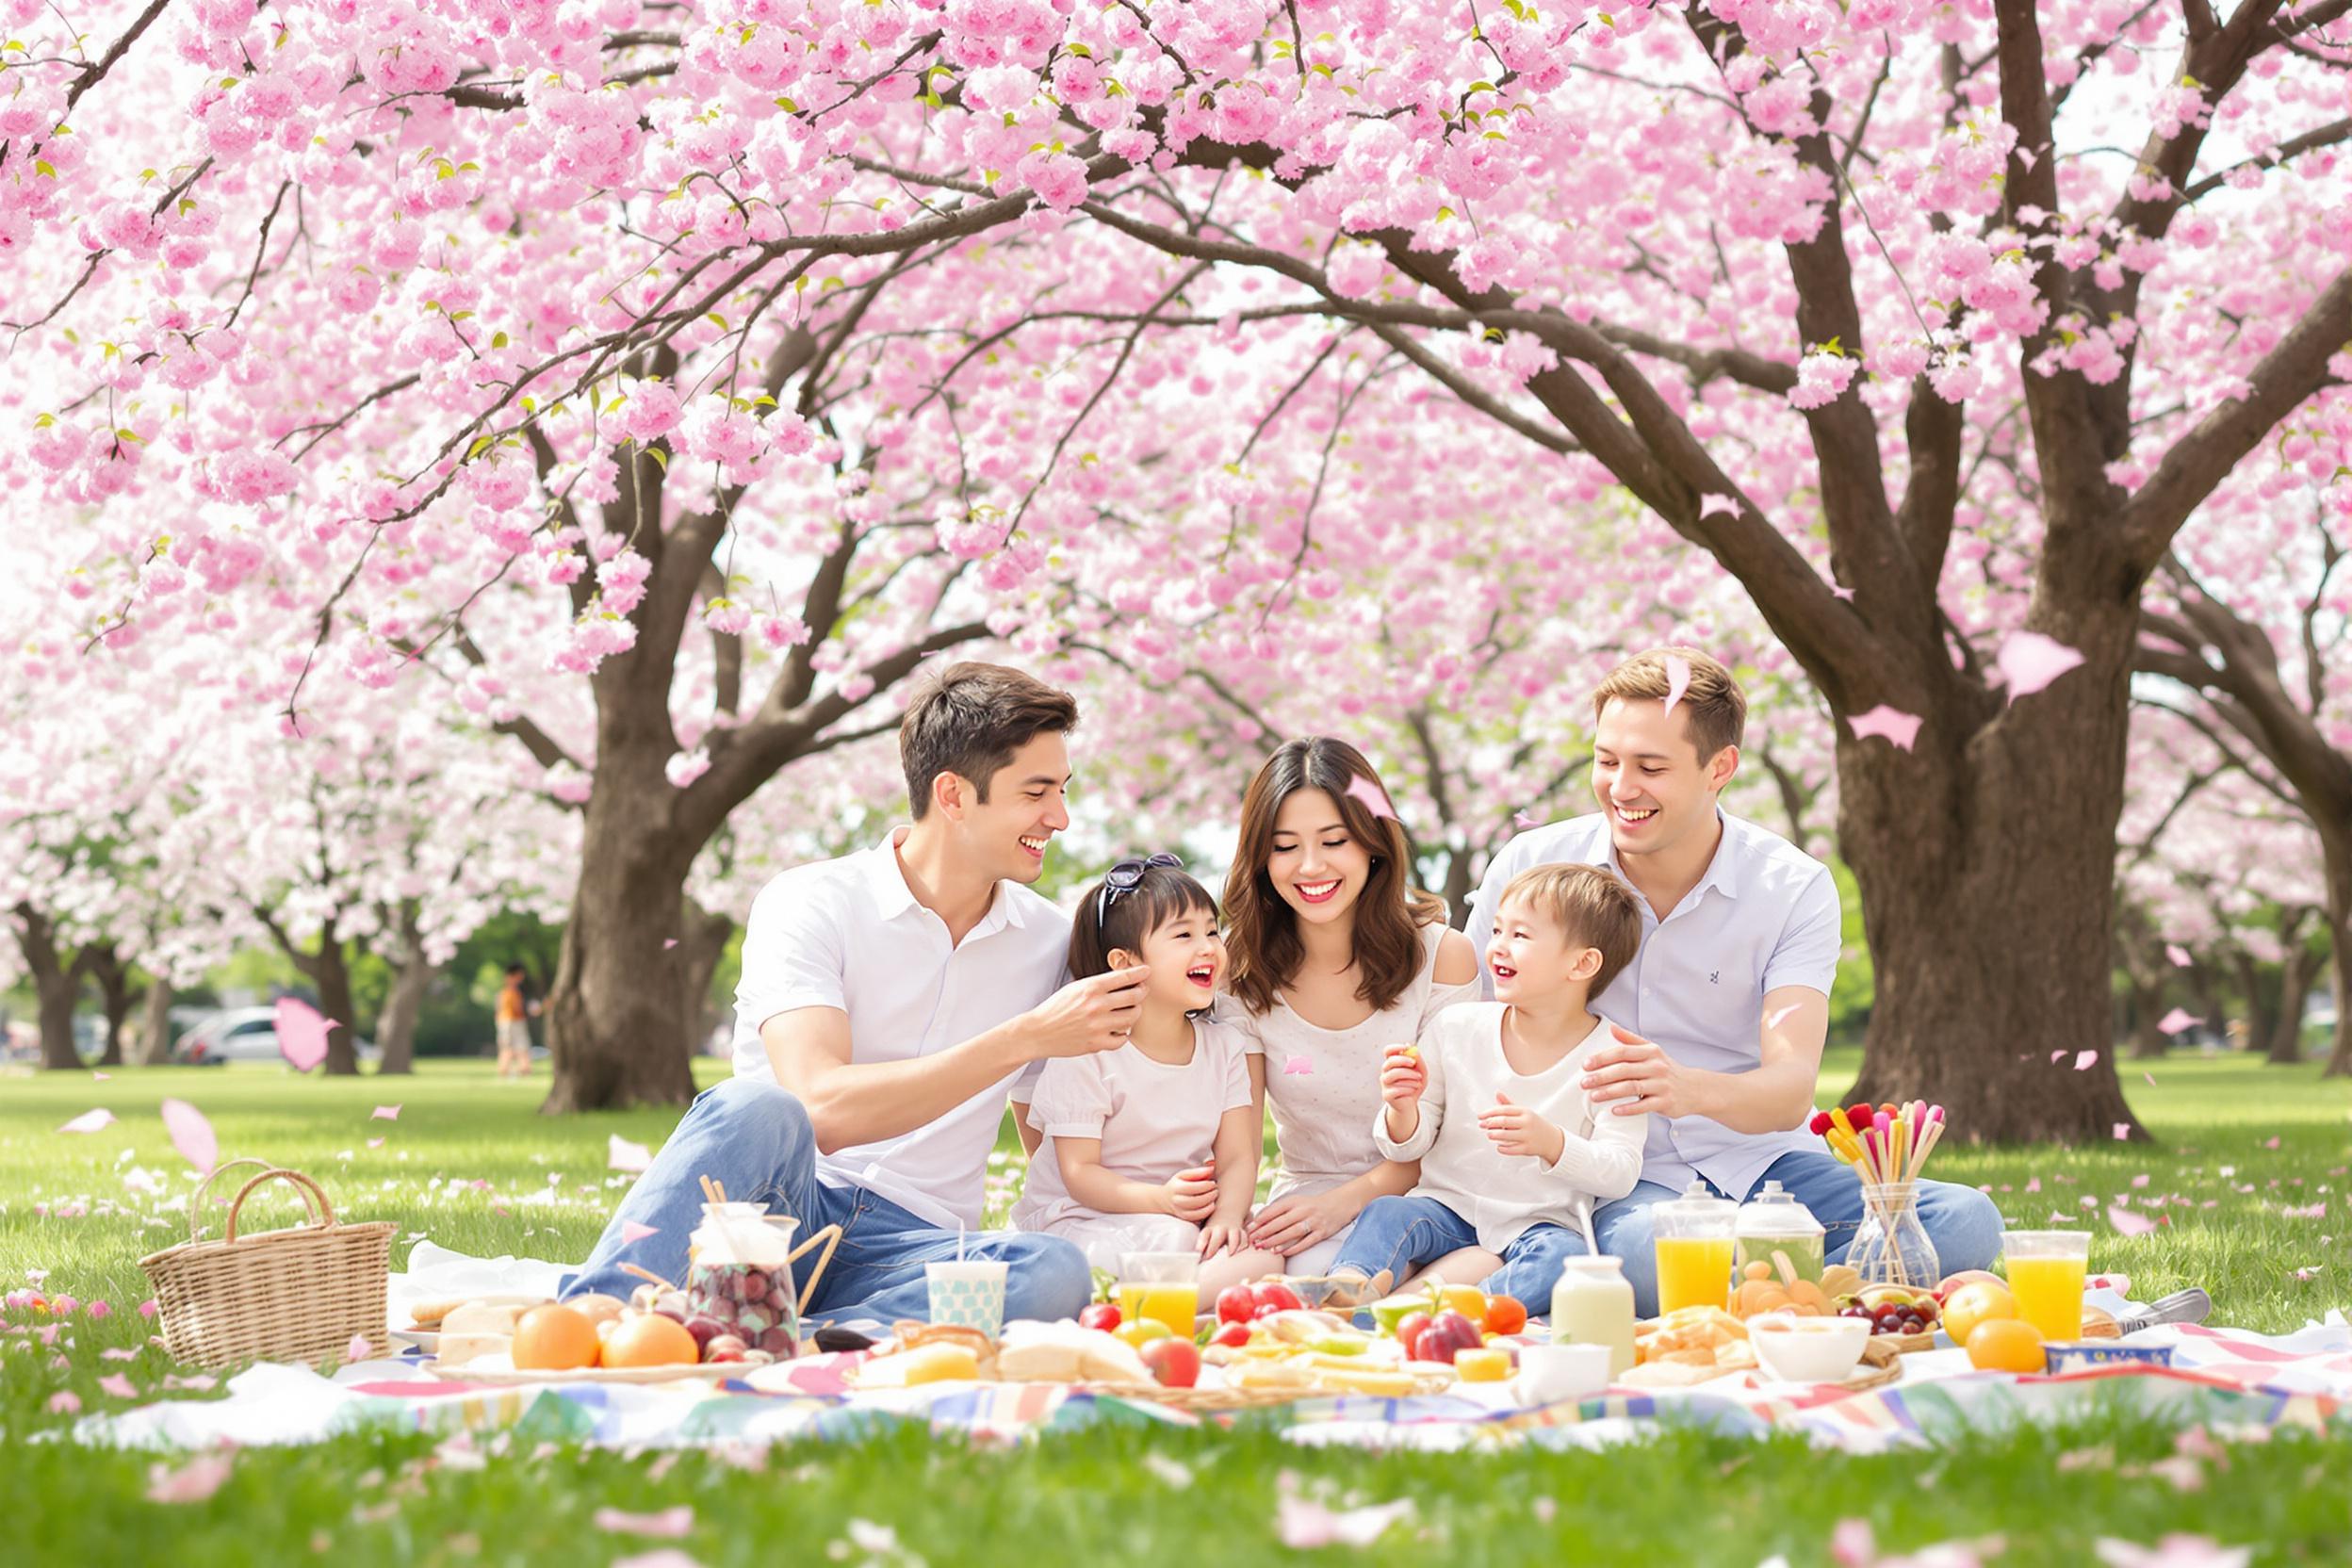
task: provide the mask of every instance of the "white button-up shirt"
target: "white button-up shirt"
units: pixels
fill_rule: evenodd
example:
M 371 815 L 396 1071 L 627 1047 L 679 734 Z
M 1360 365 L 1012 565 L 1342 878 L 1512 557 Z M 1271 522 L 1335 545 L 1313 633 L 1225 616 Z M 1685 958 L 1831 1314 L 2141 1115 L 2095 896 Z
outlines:
M 743 939 L 733 1048 L 736 1075 L 776 1081 L 760 1031 L 769 1018 L 807 1006 L 840 1008 L 849 1016 L 852 1063 L 906 1060 L 937 1054 L 995 1027 L 1042 1002 L 1063 982 L 1069 941 L 1069 918 L 1027 887 L 1000 881 L 987 914 L 959 942 L 951 943 L 944 921 L 914 898 L 896 857 L 903 825 L 870 851 L 789 869 L 771 881 L 754 900 Z M 826 1186 L 864 1188 L 939 1226 L 980 1226 L 988 1155 L 995 1145 L 1010 1088 L 1037 1070 L 1033 1063 L 925 1125 L 898 1136 L 817 1155 L 816 1175 Z
M 1841 945 L 1841 903 L 1830 870 L 1778 835 L 1718 809 L 1723 839 L 1703 878 L 1662 921 L 1639 891 L 1643 938 L 1637 956 L 1590 1005 L 1660 1047 L 1683 1066 L 1721 1073 L 1751 1072 L 1760 1065 L 1763 999 L 1773 988 L 1797 985 L 1830 993 Z M 1742 1200 L 1773 1162 L 1788 1152 L 1820 1148 L 1802 1123 L 1787 1132 L 1745 1135 L 1707 1118 L 1650 1116 L 1642 1180 L 1680 1190 L 1696 1173 L 1735 1200 Z M 1568 862 L 1599 865 L 1625 880 L 1605 814 L 1596 812 L 1519 834 L 1494 858 L 1472 907 L 1467 932 L 1484 952 L 1503 889 L 1520 873 L 1539 865 Z M 1492 993 L 1492 974 L 1481 962 L 1481 983 Z

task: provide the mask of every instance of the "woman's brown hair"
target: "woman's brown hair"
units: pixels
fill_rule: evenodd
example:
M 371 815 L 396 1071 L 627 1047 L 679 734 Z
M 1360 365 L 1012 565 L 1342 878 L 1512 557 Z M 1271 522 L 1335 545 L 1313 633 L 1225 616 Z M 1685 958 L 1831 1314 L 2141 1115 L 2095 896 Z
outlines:
M 1228 989 L 1252 1014 L 1264 1014 L 1296 976 L 1305 955 L 1296 913 L 1275 890 L 1266 873 L 1279 810 L 1299 790 L 1320 790 L 1333 801 L 1348 834 L 1365 846 L 1372 861 L 1367 881 L 1353 907 L 1352 956 L 1360 975 L 1356 996 L 1384 1012 L 1412 986 L 1424 961 L 1419 929 L 1444 921 L 1444 901 L 1410 884 L 1411 845 L 1400 821 L 1378 815 L 1350 785 L 1360 779 L 1386 799 L 1380 778 L 1363 755 L 1345 742 L 1331 737 L 1305 737 L 1286 742 L 1262 766 L 1245 792 L 1238 842 L 1224 890 L 1227 946 L 1232 964 Z

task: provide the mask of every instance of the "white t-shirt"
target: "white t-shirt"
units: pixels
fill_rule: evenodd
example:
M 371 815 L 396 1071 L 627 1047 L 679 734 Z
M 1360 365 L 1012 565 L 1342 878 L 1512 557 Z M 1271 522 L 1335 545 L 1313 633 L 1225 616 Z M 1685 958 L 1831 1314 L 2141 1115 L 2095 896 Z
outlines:
M 1410 1196 L 1437 1200 L 1477 1230 L 1482 1249 L 1497 1253 L 1539 1222 L 1562 1225 L 1592 1241 L 1589 1220 L 1594 1205 L 1628 1195 L 1641 1178 L 1649 1115 L 1620 1117 L 1593 1104 L 1579 1086 L 1586 1059 L 1610 1038 L 1606 1018 L 1558 1063 L 1532 1077 L 1513 1071 L 1504 1053 L 1500 1029 L 1509 1007 L 1497 1002 L 1457 1004 L 1435 1018 L 1420 1042 L 1428 1079 L 1413 1136 L 1398 1144 L 1387 1135 L 1384 1114 L 1374 1118 L 1372 1134 L 1383 1155 L 1394 1160 L 1421 1160 L 1419 1182 Z M 1560 1127 L 1565 1135 L 1559 1161 L 1549 1165 L 1532 1156 L 1506 1156 L 1497 1150 L 1477 1119 L 1504 1096 Z
M 1242 1037 L 1229 1025 L 1196 1017 L 1192 1059 L 1180 1067 L 1154 1060 L 1131 1043 L 1107 1053 L 1054 1059 L 1045 1065 L 1028 1111 L 1029 1125 L 1045 1135 L 1029 1166 L 1026 1185 L 1010 1217 L 1017 1230 L 1043 1230 L 1068 1217 L 1094 1213 L 1070 1194 L 1062 1179 L 1054 1141 L 1057 1137 L 1100 1138 L 1102 1167 L 1120 1177 L 1155 1184 L 1209 1160 L 1219 1120 L 1227 1111 L 1253 1104 Z
M 1772 989 L 1793 985 L 1830 993 L 1841 947 L 1840 902 L 1830 869 L 1778 835 L 1718 808 L 1723 837 L 1703 878 L 1662 921 L 1638 893 L 1643 938 L 1635 958 L 1592 1003 L 1594 1009 L 1658 1045 L 1682 1066 L 1723 1073 L 1752 1072 L 1760 1065 L 1763 999 Z M 1788 1152 L 1821 1150 L 1802 1120 L 1788 1131 L 1746 1135 L 1702 1116 L 1651 1117 L 1643 1179 L 1680 1191 L 1697 1174 L 1735 1200 L 1743 1200 L 1773 1162 Z M 1491 994 L 1493 977 L 1482 960 L 1502 890 L 1515 875 L 1534 866 L 1565 862 L 1599 865 L 1625 879 L 1605 816 L 1596 812 L 1520 833 L 1494 858 L 1472 907 L 1469 933 L 1481 951 L 1480 980 Z
M 767 1019 L 803 1007 L 832 1007 L 848 1014 L 853 1064 L 905 1060 L 931 1055 L 972 1038 L 1041 1003 L 1063 982 L 1069 937 L 1068 917 L 1025 886 L 1001 881 L 986 917 L 954 945 L 939 916 L 914 900 L 895 851 L 908 829 L 901 825 L 872 850 L 789 869 L 771 881 L 753 902 L 743 947 L 733 1052 L 736 1075 L 776 1081 L 760 1032 Z M 1033 1063 L 926 1124 L 899 1136 L 817 1155 L 816 1177 L 828 1187 L 861 1187 L 942 1228 L 981 1225 L 987 1157 L 997 1138 L 1009 1089 L 1037 1070 Z
M 1275 1122 L 1281 1164 L 1268 1200 L 1328 1191 L 1368 1172 L 1382 1159 L 1366 1128 L 1381 1102 L 1378 1081 L 1386 1046 L 1424 1039 L 1431 1020 L 1456 1002 L 1477 999 L 1476 982 L 1445 986 L 1434 981 L 1437 954 L 1447 928 L 1441 923 L 1421 928 L 1422 958 L 1413 981 L 1391 1006 L 1347 1029 L 1325 1029 L 1298 1016 L 1278 993 L 1268 1012 L 1253 1018 L 1230 998 L 1219 1002 L 1220 1013 L 1236 1021 L 1252 1054 L 1264 1054 L 1266 1096 Z

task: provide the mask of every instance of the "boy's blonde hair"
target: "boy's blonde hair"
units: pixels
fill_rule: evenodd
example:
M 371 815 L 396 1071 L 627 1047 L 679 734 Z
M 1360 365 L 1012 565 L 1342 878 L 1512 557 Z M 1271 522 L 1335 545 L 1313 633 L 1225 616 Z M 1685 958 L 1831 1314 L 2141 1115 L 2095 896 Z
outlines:
M 1562 863 L 1539 866 L 1518 874 L 1505 889 L 1496 908 L 1523 901 L 1559 926 L 1571 945 L 1592 946 L 1601 953 L 1601 965 L 1589 984 L 1588 997 L 1598 997 L 1637 955 L 1642 936 L 1642 919 L 1636 894 L 1628 886 L 1605 869 L 1588 864 Z
M 1666 658 L 1680 657 L 1689 666 L 1690 680 L 1676 709 L 1686 715 L 1686 728 L 1703 766 L 1725 747 L 1741 744 L 1747 705 L 1744 694 L 1730 671 L 1717 660 L 1695 648 L 1672 646 L 1650 649 L 1619 663 L 1596 687 L 1592 700 L 1596 725 L 1610 699 L 1664 702 L 1672 691 Z

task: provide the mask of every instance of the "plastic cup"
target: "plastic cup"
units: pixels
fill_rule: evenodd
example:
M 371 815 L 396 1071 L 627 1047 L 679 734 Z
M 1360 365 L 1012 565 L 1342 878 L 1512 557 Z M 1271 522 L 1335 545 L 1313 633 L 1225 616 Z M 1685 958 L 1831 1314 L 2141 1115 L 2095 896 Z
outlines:
M 2006 1232 L 2003 1238 L 2007 1278 L 2021 1317 L 2050 1342 L 2081 1340 L 2089 1239 L 2088 1233 L 2054 1231 Z
M 1190 1252 L 1136 1252 L 1122 1254 L 1116 1298 L 1123 1321 L 1133 1322 L 1148 1318 L 1158 1321 L 1175 1334 L 1190 1339 L 1194 1332 L 1199 1304 L 1198 1254 Z
M 992 1336 L 1001 1332 L 1004 1322 L 1008 1266 L 1004 1261 L 967 1260 L 932 1262 L 925 1266 L 932 1324 L 970 1326 Z

